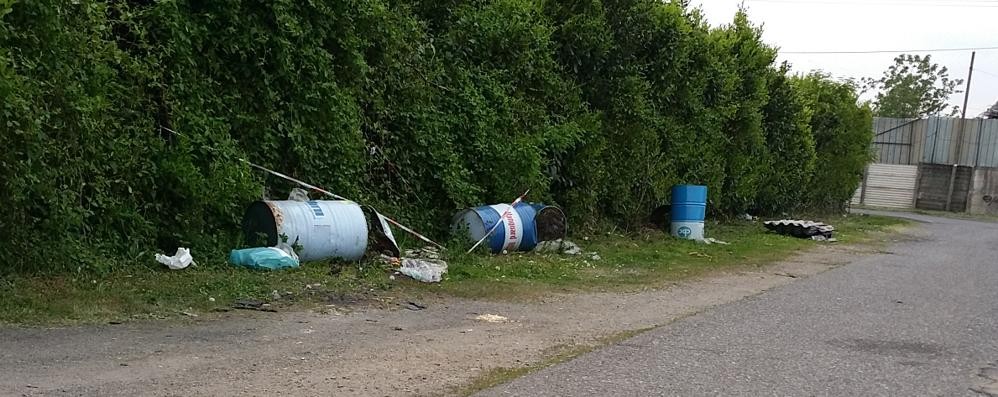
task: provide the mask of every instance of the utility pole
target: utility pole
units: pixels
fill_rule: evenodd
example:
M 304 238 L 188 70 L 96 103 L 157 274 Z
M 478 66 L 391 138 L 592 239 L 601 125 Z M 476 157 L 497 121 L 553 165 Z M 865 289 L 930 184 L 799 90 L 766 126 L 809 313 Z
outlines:
M 951 207 L 956 177 L 962 153 L 963 143 L 963 139 L 965 135 L 965 129 L 967 122 L 966 115 L 976 55 L 976 51 L 973 50 L 965 90 L 965 96 L 961 113 L 961 117 L 959 133 L 957 137 L 954 141 L 956 145 L 956 155 L 951 173 L 949 188 L 946 205 L 946 211 L 950 211 Z M 965 205 L 969 208 L 970 204 L 969 198 L 970 193 L 968 190 L 968 200 Z M 970 179 L 972 185 L 973 172 Z
M 965 96 L 963 104 L 962 113 L 961 118 L 965 119 L 967 110 L 972 78 L 974 69 L 974 65 L 976 56 L 976 51 L 973 51 L 972 53 L 968 77 L 965 89 Z

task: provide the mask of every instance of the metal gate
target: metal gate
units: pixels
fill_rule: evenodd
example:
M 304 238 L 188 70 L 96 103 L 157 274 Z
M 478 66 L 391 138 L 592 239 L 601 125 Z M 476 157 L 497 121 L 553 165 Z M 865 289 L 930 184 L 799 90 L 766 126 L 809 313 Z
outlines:
M 852 201 L 853 205 L 860 205 L 889 208 L 908 209 L 913 208 L 918 174 L 918 166 L 886 164 L 870 164 L 866 171 L 863 181 Z

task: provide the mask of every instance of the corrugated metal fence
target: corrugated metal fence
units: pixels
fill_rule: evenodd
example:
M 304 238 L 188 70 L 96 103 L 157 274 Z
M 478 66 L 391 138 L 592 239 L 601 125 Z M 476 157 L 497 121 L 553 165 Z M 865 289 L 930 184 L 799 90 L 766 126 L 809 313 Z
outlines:
M 864 205 L 889 208 L 897 208 L 902 209 L 913 208 L 919 167 L 908 165 L 870 164 L 866 171 L 865 177 L 850 203 L 854 205 Z
M 874 143 L 874 151 L 877 157 L 876 162 L 886 164 L 916 165 L 921 163 L 976 166 L 983 167 L 998 167 L 998 119 L 967 119 L 939 117 L 916 119 L 874 118 L 873 129 L 875 134 Z

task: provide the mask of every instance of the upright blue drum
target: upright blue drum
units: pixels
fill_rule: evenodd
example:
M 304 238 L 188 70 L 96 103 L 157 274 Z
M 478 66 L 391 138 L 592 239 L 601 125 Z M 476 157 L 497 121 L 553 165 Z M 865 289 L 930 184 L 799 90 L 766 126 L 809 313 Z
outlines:
M 699 240 L 704 239 L 704 226 L 707 198 L 707 187 L 699 185 L 675 185 L 672 189 L 671 216 L 671 234 L 676 237 L 684 239 Z

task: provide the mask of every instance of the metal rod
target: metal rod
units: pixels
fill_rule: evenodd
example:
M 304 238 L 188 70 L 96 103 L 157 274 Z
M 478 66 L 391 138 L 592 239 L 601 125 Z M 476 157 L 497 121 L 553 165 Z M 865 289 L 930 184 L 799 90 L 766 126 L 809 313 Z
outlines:
M 930 155 L 930 163 L 934 164 L 936 147 L 938 138 L 939 126 L 939 119 L 935 117 L 935 129 L 933 132 L 933 140 L 932 149 Z
M 466 252 L 471 253 L 483 242 L 494 233 L 497 228 L 503 223 L 507 214 L 514 208 L 516 204 L 520 202 L 526 197 L 530 190 L 529 189 L 513 201 L 505 211 L 500 215 L 499 219 L 493 227 L 479 240 Z
M 953 164 L 949 182 L 948 192 L 946 201 L 945 210 L 947 211 L 951 211 L 951 207 L 955 185 L 955 181 L 957 176 L 958 164 Z
M 982 140 L 983 136 L 982 135 L 985 123 L 985 120 L 981 119 L 979 122 L 979 128 L 977 140 L 977 148 L 975 156 L 974 165 L 975 168 L 979 166 L 979 160 L 982 147 Z
M 924 118 L 916 118 L 911 120 L 897 126 L 893 127 L 881 132 L 876 133 L 874 137 L 879 136 L 900 129 L 904 127 L 915 123 L 921 120 L 926 119 Z
M 864 170 L 861 190 L 860 195 L 860 205 L 865 205 L 866 197 L 868 188 L 870 169 L 869 163 Z

